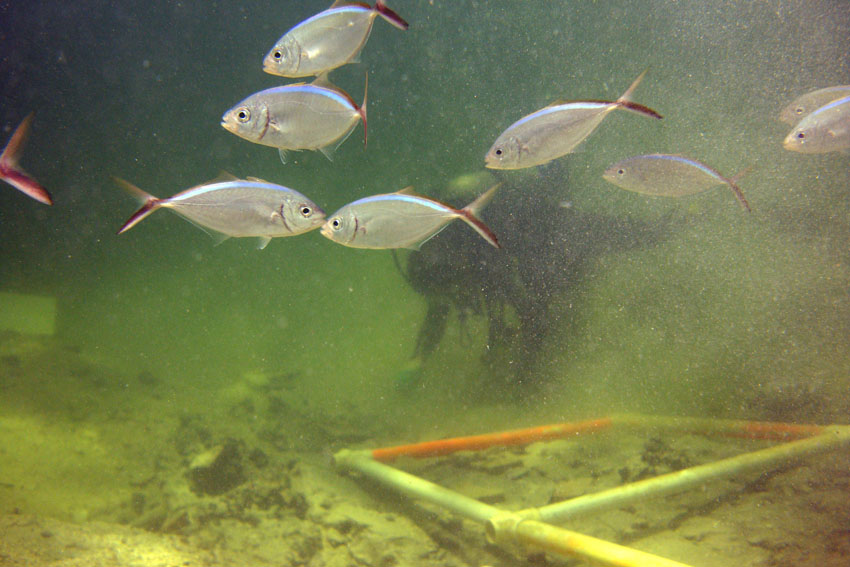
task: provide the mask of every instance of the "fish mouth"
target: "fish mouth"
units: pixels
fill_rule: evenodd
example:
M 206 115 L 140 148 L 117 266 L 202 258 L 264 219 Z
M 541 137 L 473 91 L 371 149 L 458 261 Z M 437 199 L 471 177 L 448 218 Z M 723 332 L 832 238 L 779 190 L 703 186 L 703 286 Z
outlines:
M 275 75 L 279 74 L 277 71 L 277 66 L 273 60 L 269 58 L 266 58 L 263 63 L 263 71 L 267 73 Z
M 222 119 L 221 123 L 220 124 L 223 128 L 229 131 L 233 132 L 235 129 L 233 124 L 225 119 Z
M 329 239 L 333 240 L 332 236 L 332 232 L 330 227 L 326 222 L 320 229 L 320 233 L 325 237 Z
M 792 151 L 798 148 L 797 142 L 797 138 L 792 133 L 787 136 L 783 141 L 783 146 L 786 150 L 790 150 Z

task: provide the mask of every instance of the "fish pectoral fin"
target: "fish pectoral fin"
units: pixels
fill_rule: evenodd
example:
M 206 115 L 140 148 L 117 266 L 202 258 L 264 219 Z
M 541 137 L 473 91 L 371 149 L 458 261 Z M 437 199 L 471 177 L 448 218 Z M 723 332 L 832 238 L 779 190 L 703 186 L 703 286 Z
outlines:
M 271 240 L 272 238 L 268 236 L 260 236 L 257 245 L 258 250 L 263 250 L 268 244 Z
M 280 148 L 278 151 L 281 163 L 285 165 L 287 162 L 287 150 Z

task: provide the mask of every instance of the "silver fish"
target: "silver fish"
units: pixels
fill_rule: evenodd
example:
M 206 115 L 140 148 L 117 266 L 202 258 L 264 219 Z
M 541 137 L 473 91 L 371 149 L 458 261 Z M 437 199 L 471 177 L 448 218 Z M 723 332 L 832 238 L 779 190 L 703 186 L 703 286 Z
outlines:
M 326 75 L 309 84 L 300 83 L 267 89 L 250 96 L 223 114 L 221 125 L 229 131 L 249 141 L 259 144 L 278 148 L 282 161 L 286 163 L 286 150 L 319 150 L 331 160 L 334 152 L 351 133 L 360 120 L 364 124 L 364 146 L 367 138 L 366 108 L 368 84 L 368 75 L 362 104 L 358 106 L 348 94 L 327 82 Z
M 168 208 L 220 240 L 230 237 L 259 237 L 259 249 L 264 248 L 273 237 L 294 236 L 314 229 L 323 223 L 326 214 L 314 202 L 295 190 L 254 178 L 243 180 L 228 177 L 224 180 L 216 180 L 193 187 L 168 198 L 160 199 L 121 179 L 115 180 L 144 203 L 125 223 L 117 233 L 120 234 L 128 230 L 159 208 Z
M 850 95 L 828 103 L 804 117 L 784 140 L 783 145 L 786 150 L 809 154 L 820 153 L 825 153 L 850 149 Z
M 795 125 L 804 117 L 815 110 L 833 101 L 844 97 L 850 95 L 850 85 L 843 85 L 829 87 L 810 92 L 799 97 L 783 109 L 780 114 L 780 119 L 790 125 Z
M 389 194 L 375 195 L 358 200 L 343 207 L 331 216 L 321 228 L 321 234 L 333 241 L 348 247 L 378 249 L 405 248 L 416 249 L 443 229 L 452 221 L 459 218 L 468 224 L 494 247 L 501 248 L 495 235 L 478 217 L 478 213 L 490 201 L 499 185 L 495 185 L 463 209 L 456 209 L 428 198 L 412 194 L 408 189 Z
M 702 163 L 682 156 L 661 154 L 651 154 L 627 158 L 608 167 L 602 175 L 605 180 L 624 189 L 648 195 L 672 197 L 677 197 L 699 193 L 721 184 L 725 184 L 729 186 L 745 210 L 750 211 L 750 207 L 737 184 L 737 176 L 733 178 L 726 178 L 713 169 Z
M 0 180 L 5 181 L 28 196 L 44 204 L 52 205 L 52 198 L 48 191 L 19 167 L 18 162 L 27 138 L 32 117 L 30 113 L 16 129 L 0 156 Z
M 263 70 L 270 74 L 287 77 L 317 76 L 356 60 L 370 34 L 375 18 L 380 16 L 399 29 L 406 30 L 409 26 L 400 16 L 388 8 L 383 0 L 378 0 L 374 7 L 358 2 L 336 2 L 328 9 L 298 24 L 281 37 L 265 57 L 263 63 Z
M 616 109 L 629 110 L 658 119 L 662 118 L 660 114 L 645 106 L 631 101 L 630 97 L 645 75 L 645 70 L 621 97 L 614 101 L 590 101 L 556 102 L 515 122 L 498 137 L 485 157 L 486 167 L 494 169 L 520 169 L 543 164 L 570 153 L 590 135 L 610 112 Z

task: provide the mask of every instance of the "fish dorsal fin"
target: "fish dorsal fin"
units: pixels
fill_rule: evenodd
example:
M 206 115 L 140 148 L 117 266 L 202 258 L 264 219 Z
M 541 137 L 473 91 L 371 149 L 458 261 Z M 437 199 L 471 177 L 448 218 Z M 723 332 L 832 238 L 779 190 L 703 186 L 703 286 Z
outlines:
M 578 101 L 566 99 L 559 99 L 552 102 L 545 107 L 548 108 L 562 105 L 572 103 Z
M 310 84 L 316 86 L 330 89 L 339 91 L 340 89 L 330 81 L 329 76 L 329 71 L 324 71 L 313 80 Z
M 589 104 L 610 105 L 617 104 L 613 101 L 598 99 L 559 99 L 549 104 L 546 108 L 570 104 Z
M 346 91 L 331 82 L 329 78 L 329 71 L 325 71 L 315 78 L 309 85 L 330 90 L 347 99 L 352 108 L 359 111 L 361 107 L 354 100 Z M 365 104 L 365 94 L 364 96 L 364 106 Z M 368 85 L 368 78 L 367 80 L 367 87 Z
M 350 6 L 358 6 L 370 9 L 372 9 L 368 3 L 364 2 L 348 0 L 335 0 L 329 9 L 337 8 L 341 7 Z
M 247 177 L 246 179 L 249 181 L 257 183 L 270 184 L 270 182 L 266 180 L 260 178 L 254 177 Z
M 220 170 L 218 175 L 214 178 L 203 184 L 210 184 L 223 182 L 235 181 L 239 179 L 234 175 L 224 170 Z
M 414 191 L 414 187 L 412 185 L 401 189 L 395 192 L 394 194 L 399 195 L 415 195 Z

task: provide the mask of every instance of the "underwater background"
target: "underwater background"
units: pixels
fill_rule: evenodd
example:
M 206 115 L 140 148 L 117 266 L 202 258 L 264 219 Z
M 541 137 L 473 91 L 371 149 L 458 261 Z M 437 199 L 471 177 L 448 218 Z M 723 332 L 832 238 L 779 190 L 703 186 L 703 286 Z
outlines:
M 220 114 L 253 92 L 292 81 L 262 73 L 262 56 L 287 29 L 327 7 L 319 2 L 81 1 L 71 3 L 0 1 L 0 119 L 4 142 L 27 113 L 36 113 L 21 165 L 54 194 L 49 208 L 4 185 L 0 193 L 0 291 L 52 297 L 57 301 L 56 332 L 49 338 L 0 331 L 0 408 L 4 421 L 4 459 L 0 510 L 80 521 L 99 519 L 130 524 L 139 483 L 162 470 L 178 469 L 217 440 L 257 436 L 282 450 L 322 458 L 347 445 L 376 446 L 629 412 L 816 423 L 847 423 L 850 412 L 850 264 L 850 171 L 846 152 L 804 156 L 781 148 L 789 127 L 777 119 L 781 108 L 806 91 L 850 82 L 850 4 L 840 0 L 515 2 L 397 0 L 388 4 L 411 24 L 402 32 L 378 18 L 359 62 L 332 72 L 333 81 L 360 102 L 368 72 L 369 145 L 364 149 L 360 125 L 329 162 L 320 152 L 300 152 L 284 166 L 275 150 L 239 139 L 220 127 Z M 414 287 L 400 270 L 443 239 L 455 239 L 454 262 L 477 256 L 487 244 L 458 222 L 414 252 L 344 248 L 314 233 L 272 241 L 264 251 L 246 238 L 220 244 L 169 212 L 158 212 L 124 235 L 114 234 L 138 205 L 111 180 L 117 175 L 162 198 L 227 172 L 293 187 L 330 212 L 355 199 L 412 185 L 418 193 L 465 206 L 480 190 L 450 193 L 453 180 L 484 171 L 484 156 L 494 139 L 515 120 L 558 99 L 616 99 L 645 68 L 648 73 L 633 98 L 663 114 L 661 122 L 614 111 L 576 153 L 534 170 L 491 173 L 506 188 L 491 204 L 505 254 L 514 274 L 561 262 L 577 249 L 581 259 L 520 288 L 494 272 L 483 293 L 478 279 Z M 739 180 L 753 212 L 742 211 L 726 187 L 679 199 L 653 198 L 620 190 L 600 177 L 607 166 L 627 156 L 655 152 L 687 155 Z M 450 296 L 445 330 L 430 356 L 413 358 L 429 307 L 428 292 Z M 540 298 L 539 333 L 523 336 L 518 292 Z M 525 237 L 544 224 L 557 237 L 540 243 Z

